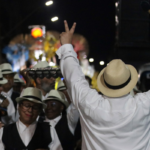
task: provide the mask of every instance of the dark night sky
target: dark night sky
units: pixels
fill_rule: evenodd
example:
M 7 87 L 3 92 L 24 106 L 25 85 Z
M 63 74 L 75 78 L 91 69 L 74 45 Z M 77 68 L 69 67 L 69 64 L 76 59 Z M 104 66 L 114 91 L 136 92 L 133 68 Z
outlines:
M 1 34 L 3 37 L 7 35 L 7 33 L 13 29 L 16 25 L 35 10 L 36 8 L 41 7 L 25 21 L 6 37 L 3 41 L 3 47 L 11 38 L 19 33 L 28 33 L 28 25 L 39 24 L 46 25 L 47 30 L 56 30 L 60 32 L 64 31 L 63 20 L 67 20 L 70 27 L 73 22 L 77 22 L 76 32 L 85 36 L 89 43 L 90 49 L 89 57 L 94 57 L 95 61 L 94 63 L 97 70 L 101 69 L 100 68 L 99 63 L 100 60 L 107 60 L 108 55 L 113 48 L 114 43 L 115 27 L 115 6 L 113 0 L 108 1 L 104 0 L 64 0 L 53 0 L 54 4 L 48 7 L 45 6 L 46 0 L 24 0 L 26 1 L 18 0 L 1 0 L 0 8 L 1 10 L 0 14 L 1 21 L 0 19 L 1 27 Z M 49 19 L 54 16 L 59 16 L 59 21 L 53 23 Z

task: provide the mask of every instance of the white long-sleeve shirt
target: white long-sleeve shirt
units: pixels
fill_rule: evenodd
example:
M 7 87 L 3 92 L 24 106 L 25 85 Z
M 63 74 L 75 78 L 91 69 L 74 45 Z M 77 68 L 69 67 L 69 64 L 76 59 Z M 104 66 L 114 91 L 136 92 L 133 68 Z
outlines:
M 80 114 L 80 120 L 82 128 L 82 149 L 85 150 L 150 150 L 150 91 L 143 93 L 137 94 L 134 98 L 129 94 L 122 97 L 116 98 L 112 98 L 100 95 L 98 93 L 96 90 L 90 88 L 82 72 L 76 55 L 71 44 L 66 44 L 61 46 L 57 52 L 56 52 L 61 60 L 60 64 L 62 73 L 67 85 L 70 97 Z
M 50 132 L 52 140 L 52 141 L 49 145 L 50 150 L 63 150 L 62 146 L 58 137 L 57 133 L 55 129 L 55 127 L 59 121 L 62 117 L 63 116 L 58 116 L 58 117 L 52 120 L 48 120 L 50 119 L 46 118 L 45 122 L 49 122 L 50 126 L 51 124 L 50 128 Z M 79 119 L 79 115 L 78 110 L 73 106 L 75 105 L 71 104 L 70 105 L 66 111 L 67 113 L 68 126 L 70 130 L 70 131 L 74 136 L 74 133 L 77 123 Z

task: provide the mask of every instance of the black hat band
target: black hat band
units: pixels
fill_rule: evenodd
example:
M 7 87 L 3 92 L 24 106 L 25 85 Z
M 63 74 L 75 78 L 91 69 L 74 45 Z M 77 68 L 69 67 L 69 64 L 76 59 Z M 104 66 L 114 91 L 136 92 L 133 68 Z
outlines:
M 11 71 L 12 73 L 12 70 L 8 69 L 4 69 L 6 70 L 2 70 L 2 72 Z
M 33 96 L 22 96 L 25 98 L 32 98 L 37 100 L 41 102 L 41 99 L 37 97 Z
M 131 74 L 130 76 L 126 82 L 120 85 L 116 86 L 111 85 L 106 82 L 105 79 L 104 80 L 104 82 L 108 88 L 115 90 L 123 88 L 129 83 L 131 79 Z M 103 77 L 104 78 L 104 74 Z

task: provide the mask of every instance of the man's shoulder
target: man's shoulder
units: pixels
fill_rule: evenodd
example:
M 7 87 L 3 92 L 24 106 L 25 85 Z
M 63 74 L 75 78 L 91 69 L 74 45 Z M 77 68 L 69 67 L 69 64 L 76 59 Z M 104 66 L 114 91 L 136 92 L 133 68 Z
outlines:
M 19 97 L 20 95 L 20 93 L 13 91 L 12 93 L 12 97 Z
M 15 125 L 16 127 L 16 123 L 17 122 L 6 125 L 3 127 L 5 131 L 5 129 L 10 129 L 14 127 Z

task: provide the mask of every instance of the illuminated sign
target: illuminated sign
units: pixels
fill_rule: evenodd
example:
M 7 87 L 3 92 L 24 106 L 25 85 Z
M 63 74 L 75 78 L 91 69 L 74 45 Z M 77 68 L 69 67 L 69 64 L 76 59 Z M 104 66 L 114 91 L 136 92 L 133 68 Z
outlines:
M 41 28 L 37 27 L 33 28 L 31 31 L 31 35 L 35 38 L 42 37 L 43 36 L 43 32 Z

